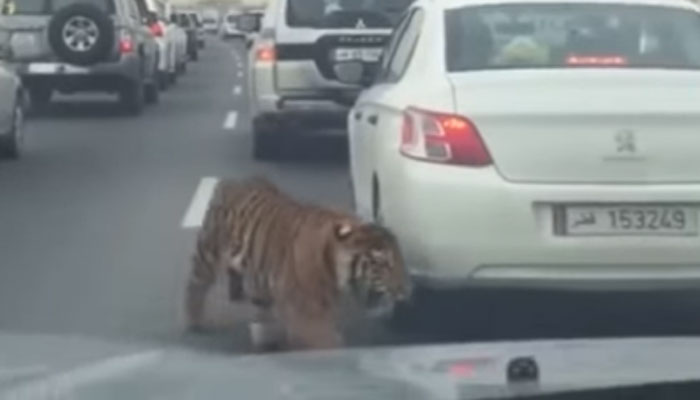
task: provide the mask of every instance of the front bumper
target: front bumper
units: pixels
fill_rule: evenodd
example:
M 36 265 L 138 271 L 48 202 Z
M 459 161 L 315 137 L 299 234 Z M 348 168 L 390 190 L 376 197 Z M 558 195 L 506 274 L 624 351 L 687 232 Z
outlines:
M 495 286 L 500 287 L 532 287 L 595 290 L 600 289 L 635 289 L 700 288 L 700 237 L 575 237 L 554 235 L 553 205 L 568 203 L 685 202 L 700 204 L 700 185 L 571 185 L 513 184 L 502 179 L 495 168 L 471 168 L 439 165 L 414 161 L 397 156 L 398 169 L 390 176 L 380 177 L 382 209 L 386 223 L 398 236 L 412 274 L 420 284 L 436 287 Z

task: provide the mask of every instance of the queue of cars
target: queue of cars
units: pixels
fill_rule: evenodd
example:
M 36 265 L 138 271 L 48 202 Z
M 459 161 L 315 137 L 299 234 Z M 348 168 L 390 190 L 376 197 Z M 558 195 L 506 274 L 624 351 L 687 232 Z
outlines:
M 146 104 L 158 103 L 161 92 L 176 82 L 178 76 L 184 73 L 188 62 L 197 59 L 200 38 L 197 23 L 190 12 L 175 10 L 167 0 L 64 0 L 60 2 L 49 0 L 0 0 L 0 111 L 0 153 L 16 158 L 21 152 L 24 107 L 28 101 L 31 112 L 40 113 L 47 107 L 55 93 L 102 92 L 117 94 L 120 106 L 128 115 L 140 115 Z
M 365 219 L 381 223 L 396 233 L 418 289 L 466 288 L 477 286 L 577 289 L 651 289 L 700 287 L 700 176 L 697 172 L 700 116 L 698 91 L 691 89 L 700 82 L 700 8 L 687 0 L 426 0 L 385 2 L 272 0 L 260 27 L 252 20 L 242 24 L 261 31 L 250 52 L 249 96 L 253 119 L 254 157 L 273 160 L 282 135 L 294 134 L 283 126 L 325 123 L 348 127 L 351 175 L 356 212 Z

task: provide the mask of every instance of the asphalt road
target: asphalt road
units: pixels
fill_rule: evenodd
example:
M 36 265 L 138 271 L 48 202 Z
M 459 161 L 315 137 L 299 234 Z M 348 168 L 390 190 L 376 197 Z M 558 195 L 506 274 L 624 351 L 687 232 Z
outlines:
M 46 115 L 29 120 L 27 156 L 18 162 L 0 162 L 0 330 L 25 333 L 54 333 L 192 347 L 214 351 L 242 352 L 247 350 L 247 333 L 240 317 L 246 312 L 226 303 L 221 287 L 213 293 L 209 310 L 210 334 L 186 335 L 182 329 L 182 296 L 196 230 L 186 222 L 199 186 L 210 177 L 242 177 L 255 174 L 266 175 L 293 194 L 323 204 L 348 207 L 349 199 L 346 145 L 343 137 L 309 132 L 287 132 L 296 136 L 286 143 L 289 155 L 278 163 L 258 163 L 251 159 L 250 123 L 246 108 L 241 45 L 210 40 L 210 45 L 182 80 L 139 118 L 122 117 L 107 96 L 66 97 L 55 103 Z M 440 342 L 602 336 L 692 335 L 700 333 L 700 292 L 592 294 L 536 291 L 493 290 L 443 295 L 422 312 L 408 332 L 390 333 L 377 324 L 363 322 L 349 329 L 351 346 Z

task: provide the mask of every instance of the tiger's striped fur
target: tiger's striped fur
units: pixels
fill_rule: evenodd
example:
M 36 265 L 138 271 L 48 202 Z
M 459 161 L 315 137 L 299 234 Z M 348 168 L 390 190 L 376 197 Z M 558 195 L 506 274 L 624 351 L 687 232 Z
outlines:
M 278 322 L 281 326 L 286 344 L 294 347 L 313 348 L 335 347 L 343 342 L 336 326 L 339 300 L 343 293 L 350 293 L 369 307 L 374 306 L 379 298 L 386 303 L 407 298 L 410 288 L 397 242 L 389 231 L 373 224 L 365 224 L 355 217 L 345 213 L 302 203 L 290 198 L 266 180 L 256 178 L 245 181 L 222 181 L 218 186 L 211 201 L 198 237 L 188 284 L 186 306 L 189 326 L 195 329 L 201 327 L 206 294 L 223 271 L 228 271 L 231 300 L 246 300 L 257 308 L 256 323 Z M 266 345 L 254 337 L 255 346 Z

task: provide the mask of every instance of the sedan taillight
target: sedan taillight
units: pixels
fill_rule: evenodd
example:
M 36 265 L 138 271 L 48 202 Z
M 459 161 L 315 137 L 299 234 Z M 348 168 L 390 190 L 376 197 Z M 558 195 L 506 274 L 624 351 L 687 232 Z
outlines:
M 476 166 L 484 166 L 492 164 L 492 159 L 475 125 L 464 116 L 435 112 L 411 107 L 404 111 L 400 151 L 405 156 L 421 160 L 440 163 Z

